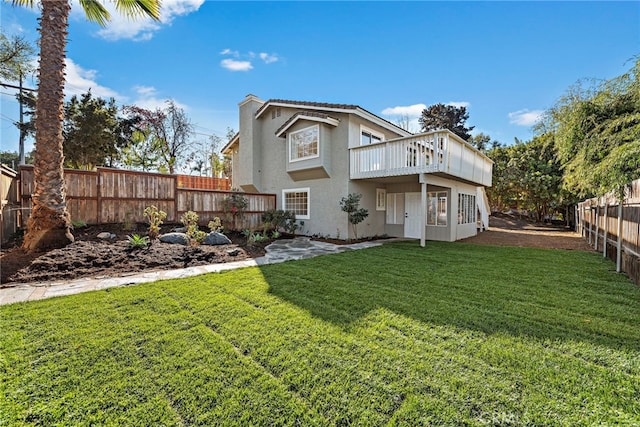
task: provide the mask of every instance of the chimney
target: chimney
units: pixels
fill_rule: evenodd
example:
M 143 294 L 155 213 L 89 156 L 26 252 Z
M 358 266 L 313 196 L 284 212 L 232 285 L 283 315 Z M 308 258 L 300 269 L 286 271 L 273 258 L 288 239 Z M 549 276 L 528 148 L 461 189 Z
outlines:
M 260 192 L 261 184 L 262 157 L 260 140 L 261 132 L 261 124 L 255 118 L 256 113 L 266 102 L 249 93 L 239 104 L 239 164 L 242 170 L 237 176 L 234 170 L 234 185 L 238 185 L 242 189 L 247 192 Z

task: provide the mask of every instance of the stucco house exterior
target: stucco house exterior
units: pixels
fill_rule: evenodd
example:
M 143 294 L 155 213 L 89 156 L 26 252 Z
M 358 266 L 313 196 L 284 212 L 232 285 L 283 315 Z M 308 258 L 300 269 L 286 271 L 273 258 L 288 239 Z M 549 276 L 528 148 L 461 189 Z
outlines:
M 295 212 L 303 234 L 328 236 L 341 239 L 354 238 L 346 215 L 339 207 L 339 200 L 351 193 L 362 194 L 360 206 L 369 210 L 369 215 L 358 227 L 358 237 L 384 235 L 421 239 L 422 246 L 428 240 L 453 241 L 476 235 L 478 231 L 488 226 L 488 206 L 484 188 L 491 185 L 493 161 L 448 130 L 428 132 L 415 135 L 356 105 L 335 104 L 274 99 L 263 101 L 252 94 L 239 103 L 239 132 L 223 149 L 223 153 L 232 157 L 232 187 L 248 192 L 277 194 L 279 208 Z

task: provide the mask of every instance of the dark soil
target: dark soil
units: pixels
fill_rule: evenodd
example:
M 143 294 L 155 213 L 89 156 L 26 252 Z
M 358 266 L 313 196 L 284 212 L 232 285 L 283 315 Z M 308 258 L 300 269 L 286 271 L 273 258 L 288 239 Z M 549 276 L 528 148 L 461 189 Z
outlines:
M 227 234 L 234 244 L 214 246 L 205 245 L 185 246 L 155 241 L 145 248 L 131 249 L 128 244 L 127 236 L 134 234 L 146 235 L 143 227 L 139 230 L 123 230 L 122 224 L 107 224 L 109 225 L 90 226 L 74 230 L 75 242 L 63 248 L 40 253 L 28 254 L 21 249 L 19 239 L 9 243 L 0 256 L 0 287 L 11 286 L 16 283 L 57 281 L 85 277 L 111 277 L 149 271 L 174 269 L 202 265 L 238 261 L 261 256 L 265 253 L 264 246 L 269 242 L 247 246 L 245 237 L 238 233 Z M 115 235 L 114 239 L 102 240 L 96 237 L 100 232 L 108 232 Z M 163 226 L 162 232 L 167 232 L 175 226 Z

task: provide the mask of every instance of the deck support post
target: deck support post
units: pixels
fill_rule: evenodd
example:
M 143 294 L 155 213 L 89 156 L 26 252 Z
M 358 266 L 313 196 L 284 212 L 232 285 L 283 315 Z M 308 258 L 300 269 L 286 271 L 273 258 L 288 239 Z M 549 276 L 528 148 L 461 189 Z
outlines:
M 420 245 L 421 247 L 425 247 L 426 243 L 426 222 L 427 200 L 427 185 L 426 174 L 423 173 L 419 175 L 419 179 L 421 186 L 421 206 L 420 229 L 421 230 Z

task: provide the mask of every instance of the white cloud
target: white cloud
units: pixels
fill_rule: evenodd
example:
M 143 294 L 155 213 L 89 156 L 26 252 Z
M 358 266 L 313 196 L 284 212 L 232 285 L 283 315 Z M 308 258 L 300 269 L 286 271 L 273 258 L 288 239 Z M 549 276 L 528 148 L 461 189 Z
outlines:
M 248 71 L 254 68 L 253 67 L 250 61 L 240 61 L 232 59 L 223 59 L 220 63 L 222 67 L 227 69 L 231 71 Z
M 413 104 L 415 105 L 390 107 L 383 110 L 382 113 L 383 115 L 392 116 L 400 116 L 419 117 L 423 110 L 428 107 L 424 104 Z
M 459 102 L 453 101 L 451 101 L 446 104 L 447 105 L 452 106 L 458 108 L 464 107 L 467 108 L 471 105 L 470 102 L 462 101 L 457 101 Z
M 543 110 L 534 110 L 530 111 L 527 109 L 524 109 L 508 113 L 509 120 L 511 124 L 515 124 L 521 126 L 532 126 L 538 122 L 541 118 L 544 112 Z
M 104 28 L 100 29 L 97 33 L 102 38 L 113 41 L 123 39 L 130 39 L 136 41 L 148 40 L 152 38 L 154 33 L 159 30 L 162 26 L 170 25 L 175 18 L 184 15 L 197 11 L 204 2 L 204 0 L 163 0 L 161 8 L 159 21 L 155 21 L 149 18 L 138 17 L 132 18 L 124 16 L 117 11 L 115 7 L 115 2 L 104 2 L 103 4 L 110 14 L 111 19 Z M 72 3 L 72 11 L 73 15 L 82 19 L 86 19 L 84 12 L 78 2 L 74 0 Z
M 420 103 L 406 106 L 398 106 L 385 108 L 382 112 L 382 114 L 395 123 L 409 131 L 414 133 L 419 131 L 421 127 L 418 120 L 421 115 L 423 110 L 428 107 L 424 104 Z
M 231 49 L 227 48 L 220 52 L 220 55 L 230 55 L 235 57 L 239 57 L 239 52 L 237 51 L 232 51 Z
M 120 101 L 123 97 L 113 90 L 97 83 L 97 71 L 84 69 L 69 58 L 65 58 L 66 70 L 66 76 L 65 93 L 67 96 L 76 95 L 80 95 L 87 92 L 90 88 L 92 94 L 96 97 L 108 98 L 112 97 Z
M 277 55 L 275 54 L 270 54 L 262 52 L 262 53 L 259 54 L 260 59 L 261 59 L 267 64 L 273 63 L 278 61 L 279 59 Z
M 133 88 L 137 95 L 136 100 L 132 104 L 151 111 L 158 109 L 165 109 L 167 98 L 161 98 L 157 96 L 158 92 L 154 87 L 140 85 Z M 189 108 L 185 105 L 180 103 L 174 99 L 173 100 L 176 106 L 186 111 Z
M 238 51 L 225 48 L 219 54 L 225 56 L 230 56 L 237 59 L 228 58 L 221 60 L 220 65 L 225 68 L 231 71 L 248 71 L 253 69 L 253 59 L 259 58 L 266 64 L 277 63 L 280 59 L 277 54 L 262 52 L 258 54 L 252 51 L 242 54 Z

